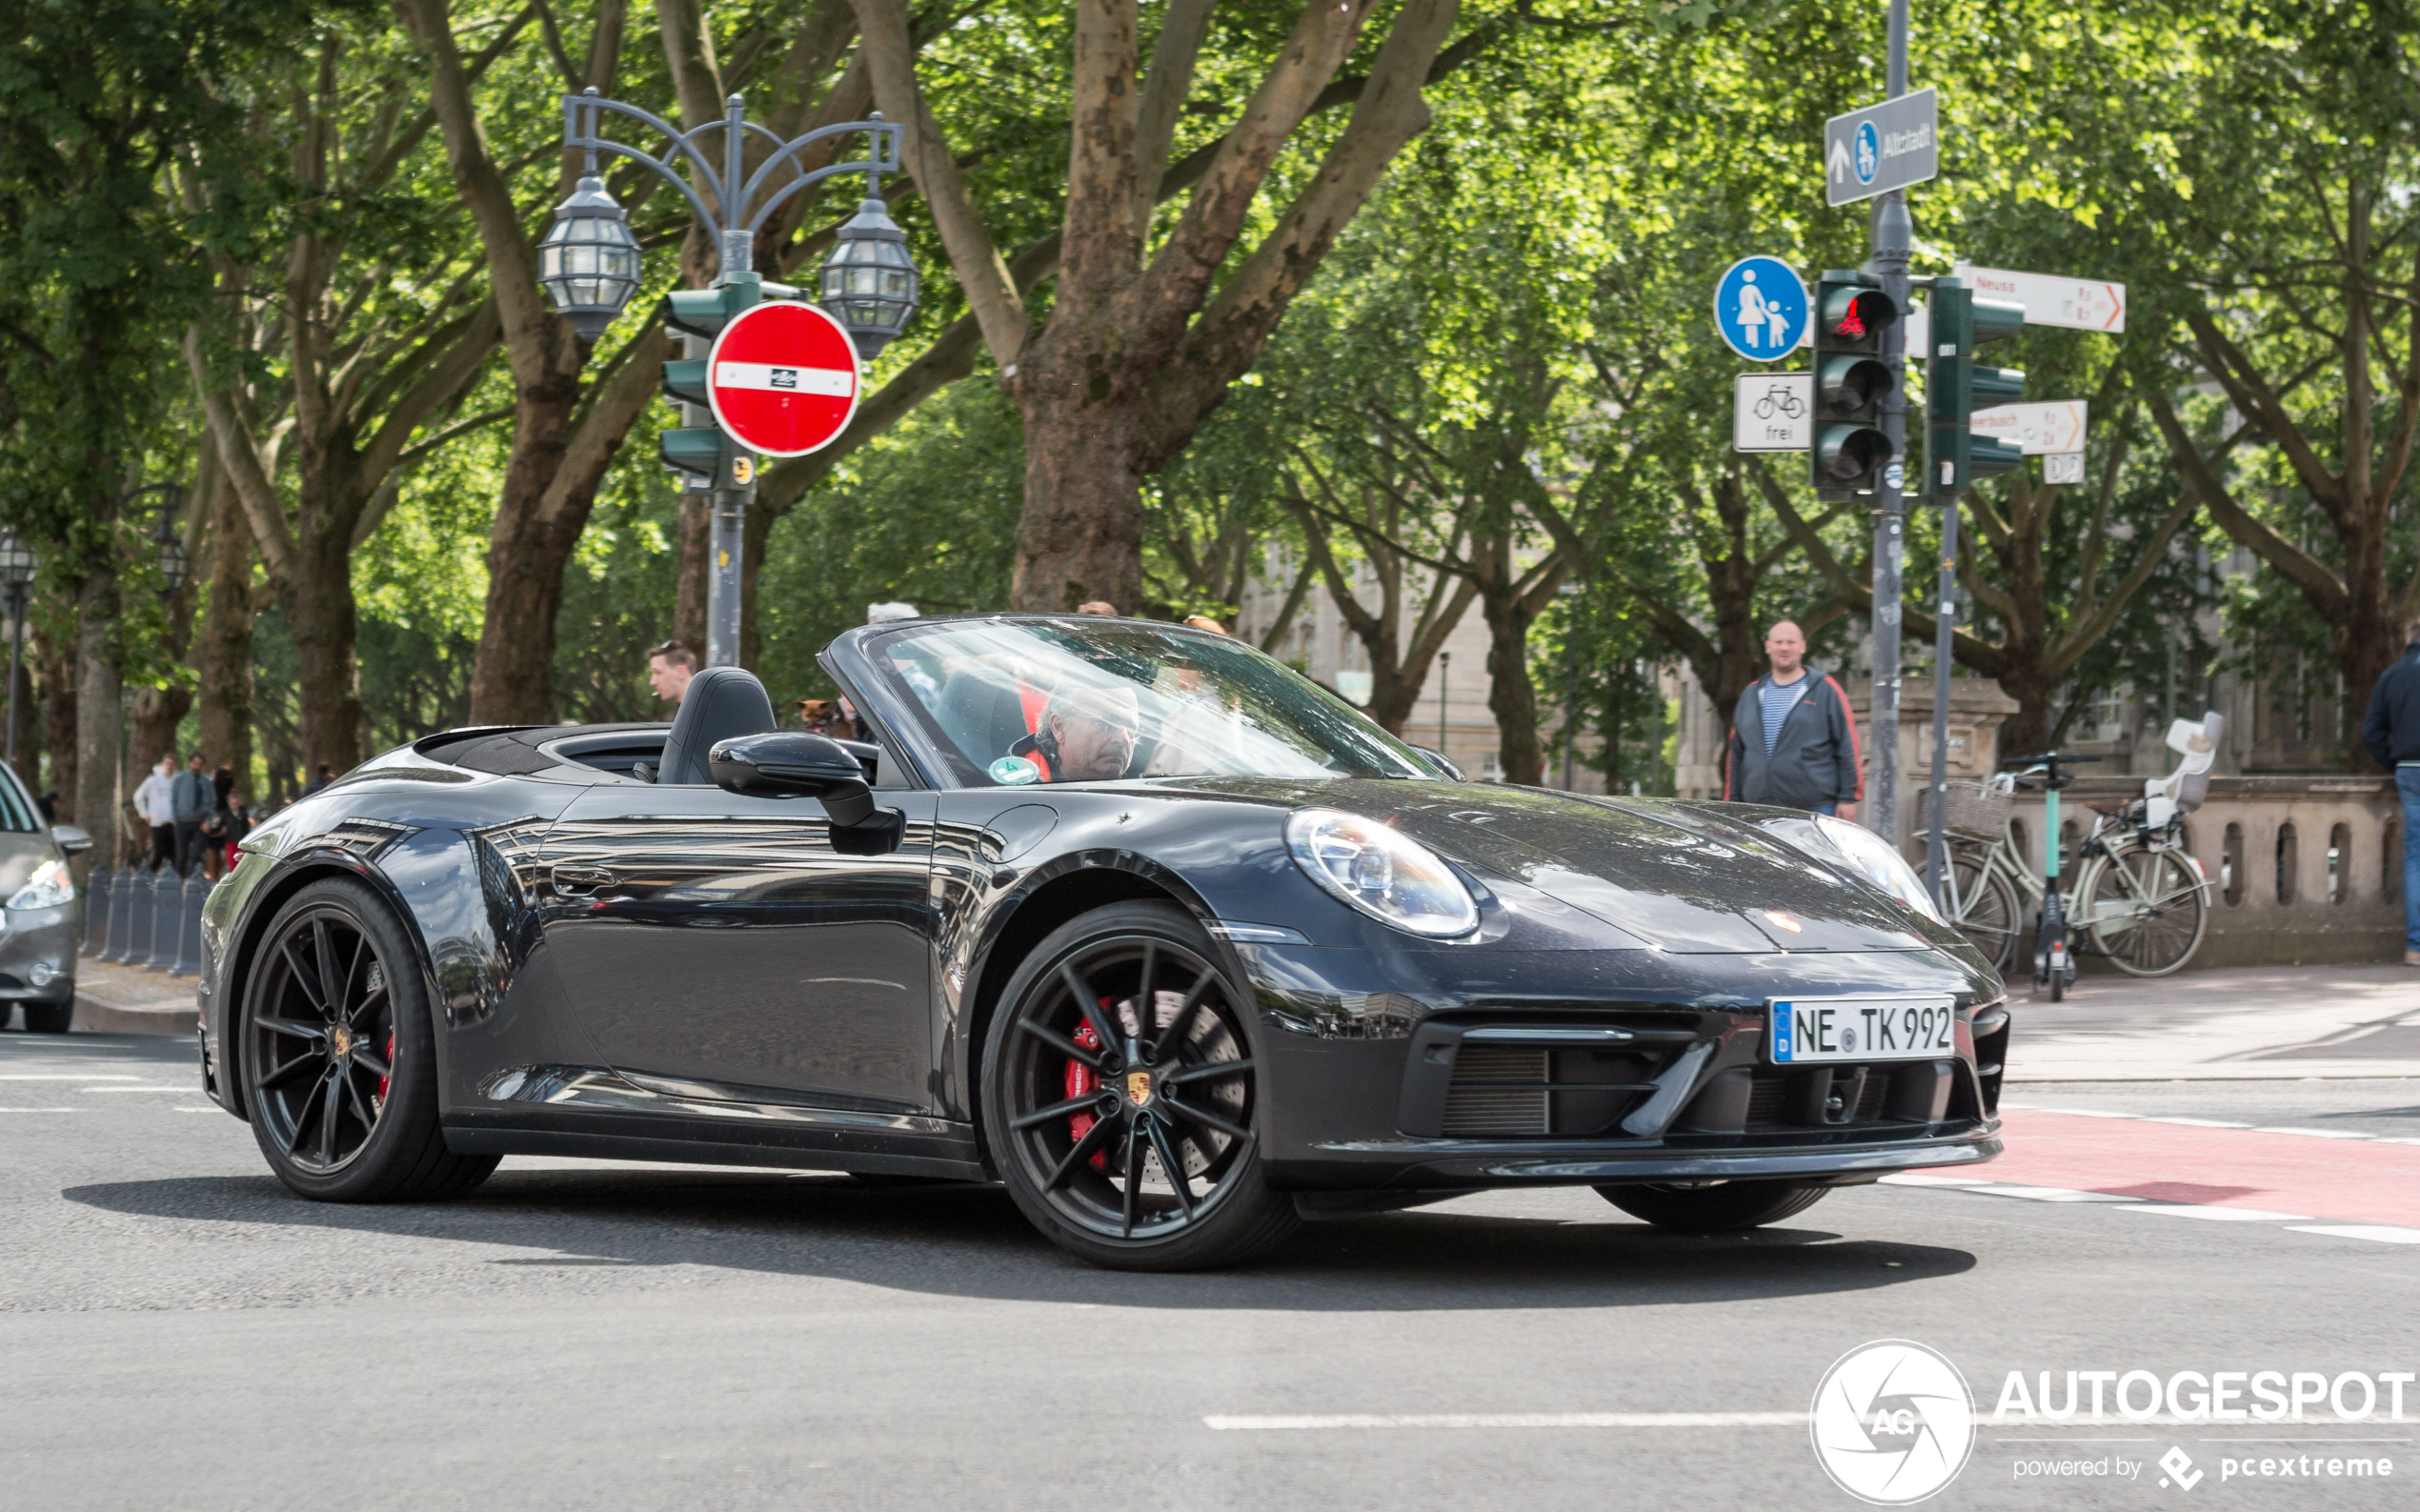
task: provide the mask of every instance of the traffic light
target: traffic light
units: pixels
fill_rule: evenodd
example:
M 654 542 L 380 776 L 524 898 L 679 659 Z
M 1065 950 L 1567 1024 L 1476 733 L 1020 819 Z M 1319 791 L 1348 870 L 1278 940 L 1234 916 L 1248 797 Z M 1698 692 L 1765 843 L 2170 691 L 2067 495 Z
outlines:
M 662 393 L 682 406 L 682 426 L 659 433 L 658 456 L 668 469 L 684 475 L 693 489 L 731 485 L 738 451 L 714 421 L 708 396 L 708 353 L 716 334 L 733 318 L 769 295 L 796 292 L 782 286 L 766 284 L 756 274 L 735 274 L 732 280 L 706 290 L 678 290 L 666 293 L 656 311 L 661 323 L 683 339 L 684 356 L 662 364 Z
M 2021 444 L 1975 434 L 1971 428 L 1974 411 L 2022 399 L 2025 376 L 2021 370 L 1979 366 L 1972 358 L 1981 343 L 2016 334 L 2025 326 L 2025 308 L 2016 303 L 1978 298 L 1958 278 L 1943 276 L 1932 280 L 1928 365 L 1926 378 L 1928 494 L 1937 500 L 1956 499 L 1982 478 L 2011 471 L 2023 463 Z
M 1898 308 L 1874 278 L 1858 272 L 1828 269 L 1819 279 L 1814 311 L 1814 434 L 1810 450 L 1812 480 L 1821 497 L 1838 499 L 1872 492 L 1895 450 L 1882 429 L 1882 405 L 1897 386 L 1889 366 L 1882 360 L 1882 333 L 1900 318 Z

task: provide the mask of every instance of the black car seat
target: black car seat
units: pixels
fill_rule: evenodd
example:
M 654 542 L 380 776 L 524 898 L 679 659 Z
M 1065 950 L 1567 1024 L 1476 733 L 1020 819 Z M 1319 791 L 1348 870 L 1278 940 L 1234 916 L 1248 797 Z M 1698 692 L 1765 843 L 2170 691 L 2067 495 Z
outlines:
M 711 785 L 708 754 L 716 743 L 737 736 L 775 731 L 778 725 L 763 685 L 752 674 L 732 666 L 697 670 L 689 683 L 664 747 L 655 781 L 667 785 Z
M 1031 734 L 1024 712 L 1024 700 L 1014 678 L 992 669 L 964 668 L 953 674 L 944 687 L 935 712 L 936 722 L 974 765 L 979 768 L 1009 753 L 1014 744 Z

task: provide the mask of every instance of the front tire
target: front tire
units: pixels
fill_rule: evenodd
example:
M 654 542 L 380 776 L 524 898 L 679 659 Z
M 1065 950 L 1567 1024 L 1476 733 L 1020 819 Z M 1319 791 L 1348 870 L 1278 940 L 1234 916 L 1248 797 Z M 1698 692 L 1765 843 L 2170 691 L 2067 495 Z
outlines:
M 1189 916 L 1172 905 L 1136 902 L 1105 906 L 1060 926 L 1031 953 L 1009 980 L 988 1036 L 980 1085 L 989 1151 L 1019 1210 L 1054 1243 L 1095 1264 L 1119 1270 L 1188 1271 L 1238 1264 L 1264 1253 L 1289 1235 L 1300 1220 L 1289 1194 L 1270 1190 L 1263 1174 L 1260 1139 L 1261 1083 L 1252 1052 L 1248 994 L 1230 981 L 1211 939 Z
M 393 914 L 365 885 L 349 879 L 329 879 L 306 886 L 284 905 L 262 938 L 247 985 L 240 1040 L 243 1086 L 252 1130 L 272 1171 L 289 1189 L 313 1200 L 363 1202 L 437 1200 L 468 1192 L 496 1168 L 498 1157 L 458 1155 L 447 1149 L 439 1127 L 434 1031 L 416 957 Z
M 1805 1210 L 1826 1194 L 1828 1187 L 1778 1180 L 1736 1180 L 1710 1187 L 1687 1187 L 1661 1184 L 1599 1186 L 1595 1190 L 1608 1202 L 1626 1213 L 1661 1228 L 1697 1234 L 1739 1231 L 1775 1222 Z
M 26 1032 L 52 1035 L 70 1033 L 75 1006 L 71 1000 L 64 1003 L 23 1002 Z

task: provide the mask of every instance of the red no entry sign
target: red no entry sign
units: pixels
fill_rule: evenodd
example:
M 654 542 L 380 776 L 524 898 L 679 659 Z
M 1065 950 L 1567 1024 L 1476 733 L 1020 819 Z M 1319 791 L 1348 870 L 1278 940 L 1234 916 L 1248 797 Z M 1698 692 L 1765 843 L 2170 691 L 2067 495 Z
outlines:
M 740 446 L 766 455 L 792 456 L 816 452 L 838 437 L 853 416 L 859 398 L 859 371 L 854 345 L 842 325 L 817 306 L 799 301 L 777 301 L 757 305 L 734 317 L 717 335 L 708 358 L 708 395 L 716 423 Z

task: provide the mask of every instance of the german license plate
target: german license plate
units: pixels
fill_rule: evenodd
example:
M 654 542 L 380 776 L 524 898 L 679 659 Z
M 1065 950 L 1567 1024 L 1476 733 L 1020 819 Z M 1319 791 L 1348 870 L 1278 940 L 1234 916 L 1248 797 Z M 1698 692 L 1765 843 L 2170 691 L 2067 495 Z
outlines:
M 1940 1058 L 1955 1054 L 1955 1002 L 1944 996 L 1914 998 L 1860 998 L 1776 999 L 1770 1001 L 1769 1044 L 1772 1060 L 1776 1065 Z

